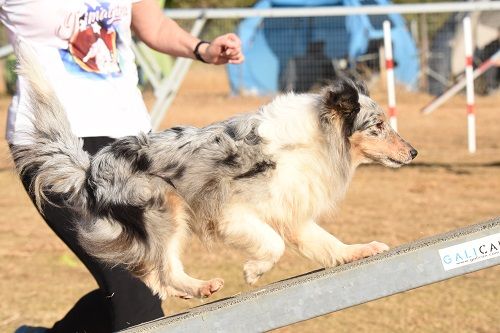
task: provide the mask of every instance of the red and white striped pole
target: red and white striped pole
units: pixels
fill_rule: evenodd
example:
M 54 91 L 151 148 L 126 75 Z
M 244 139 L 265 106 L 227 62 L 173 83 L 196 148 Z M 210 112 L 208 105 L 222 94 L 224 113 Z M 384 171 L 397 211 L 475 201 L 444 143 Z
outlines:
M 386 72 L 387 80 L 388 103 L 388 107 L 389 121 L 392 128 L 397 131 L 396 103 L 395 90 L 394 66 L 393 57 L 392 46 L 391 27 L 391 22 L 387 20 L 383 22 L 384 41 L 385 57 Z
M 470 17 L 465 17 L 463 21 L 464 32 L 465 60 L 466 87 L 467 105 L 467 118 L 468 140 L 468 149 L 470 153 L 474 153 L 476 150 L 476 132 L 475 123 L 474 100 L 474 90 L 473 57 L 473 46 L 472 37 L 471 22 Z

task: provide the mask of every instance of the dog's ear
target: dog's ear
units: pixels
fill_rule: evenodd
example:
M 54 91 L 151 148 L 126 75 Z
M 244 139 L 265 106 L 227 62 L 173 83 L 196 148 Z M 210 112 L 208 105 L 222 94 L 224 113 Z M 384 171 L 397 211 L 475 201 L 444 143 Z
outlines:
M 349 79 L 338 79 L 322 91 L 322 109 L 320 118 L 329 123 L 330 123 L 336 119 L 340 120 L 343 135 L 346 139 L 350 137 L 354 130 L 354 122 L 360 110 L 359 95 L 358 89 L 354 82 Z
M 358 90 L 352 81 L 347 79 L 340 79 L 335 81 L 327 87 L 322 90 L 323 109 L 328 112 L 332 112 L 343 118 L 353 113 L 355 114 L 359 112 L 360 108 Z

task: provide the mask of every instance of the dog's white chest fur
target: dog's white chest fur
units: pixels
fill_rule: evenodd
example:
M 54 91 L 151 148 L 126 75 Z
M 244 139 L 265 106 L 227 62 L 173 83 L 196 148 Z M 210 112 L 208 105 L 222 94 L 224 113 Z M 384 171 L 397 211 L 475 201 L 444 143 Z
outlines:
M 308 221 L 333 208 L 337 200 L 344 194 L 346 184 L 340 183 L 335 184 L 335 172 L 331 170 L 332 166 L 330 152 L 321 131 L 315 107 L 317 103 L 316 95 L 300 95 L 288 94 L 277 98 L 261 111 L 261 123 L 258 129 L 258 135 L 262 137 L 265 143 L 263 150 L 265 154 L 270 156 L 276 163 L 276 168 L 267 185 L 269 197 L 259 203 L 259 209 L 264 218 L 280 223 L 289 224 L 294 224 Z

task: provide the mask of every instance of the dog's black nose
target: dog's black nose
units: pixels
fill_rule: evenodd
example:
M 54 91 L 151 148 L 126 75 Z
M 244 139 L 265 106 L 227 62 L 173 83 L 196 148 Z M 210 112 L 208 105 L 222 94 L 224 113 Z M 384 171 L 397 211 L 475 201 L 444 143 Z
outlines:
M 410 151 L 410 153 L 413 160 L 417 155 L 418 154 L 417 149 L 416 151 L 413 147 Z

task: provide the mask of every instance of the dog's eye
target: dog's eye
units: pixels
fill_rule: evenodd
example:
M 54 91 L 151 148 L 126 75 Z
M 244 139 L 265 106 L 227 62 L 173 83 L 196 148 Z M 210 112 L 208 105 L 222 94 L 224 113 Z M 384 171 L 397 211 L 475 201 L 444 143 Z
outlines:
M 380 121 L 375 124 L 370 126 L 369 131 L 369 135 L 374 136 L 378 136 L 382 134 L 382 131 L 385 126 L 383 121 Z

